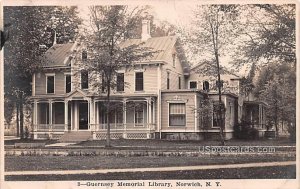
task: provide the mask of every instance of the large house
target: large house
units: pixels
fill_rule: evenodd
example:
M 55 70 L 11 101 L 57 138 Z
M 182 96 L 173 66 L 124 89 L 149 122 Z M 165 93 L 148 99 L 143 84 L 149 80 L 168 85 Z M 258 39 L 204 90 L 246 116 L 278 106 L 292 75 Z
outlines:
M 200 113 L 201 102 L 207 98 L 217 102 L 216 78 L 200 74 L 196 71 L 207 65 L 204 63 L 191 68 L 187 62 L 179 39 L 175 36 L 151 37 L 149 30 L 150 25 L 147 21 L 143 21 L 141 39 L 132 39 L 124 41 L 121 45 L 138 44 L 143 41 L 145 46 L 149 47 L 158 52 L 148 61 L 137 62 L 133 68 L 117 70 L 117 82 L 129 82 L 130 86 L 119 85 L 113 92 L 111 98 L 116 110 L 109 116 L 111 128 L 111 138 L 142 139 L 156 138 L 161 139 L 188 139 L 199 140 L 218 136 L 220 128 L 214 111 L 205 117 L 211 117 L 211 121 L 207 122 L 202 121 L 204 116 Z M 105 95 L 95 95 L 90 91 L 93 82 L 101 82 L 93 78 L 85 71 L 75 73 L 73 67 L 80 64 L 84 59 L 88 58 L 88 54 L 80 43 L 55 44 L 45 52 L 45 63 L 42 71 L 35 73 L 32 78 L 33 126 L 34 139 L 41 139 L 46 138 L 66 140 L 73 138 L 91 139 L 98 140 L 106 138 L 107 122 L 104 105 Z M 262 134 L 265 128 L 264 104 L 256 101 L 246 102 L 242 100 L 239 90 L 239 76 L 229 72 L 225 72 L 220 76 L 223 81 L 222 92 L 222 98 L 226 111 L 224 115 L 225 127 L 224 131 L 226 139 L 233 138 L 233 127 L 243 116 L 251 120 Z

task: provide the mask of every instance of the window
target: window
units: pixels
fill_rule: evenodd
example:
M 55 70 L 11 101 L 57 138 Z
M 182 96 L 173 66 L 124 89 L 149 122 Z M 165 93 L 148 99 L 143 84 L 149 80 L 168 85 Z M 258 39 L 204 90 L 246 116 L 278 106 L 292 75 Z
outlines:
M 222 90 L 223 86 L 224 81 L 222 80 L 220 80 L 220 87 Z M 217 89 L 218 89 L 219 83 L 217 79 L 216 84 Z
M 135 107 L 135 126 L 143 126 L 144 119 L 143 114 L 144 114 L 143 109 L 143 105 L 139 105 Z
M 203 84 L 203 90 L 205 91 L 209 91 L 209 82 L 208 81 L 204 81 Z
M 189 88 L 192 89 L 197 89 L 197 82 L 195 81 L 190 81 L 189 84 Z
M 170 78 L 170 73 L 168 71 L 167 74 L 167 89 L 171 88 L 170 87 L 170 79 L 169 76 Z
M 135 75 L 135 90 L 138 91 L 142 91 L 144 90 L 143 86 L 144 88 L 143 81 L 143 72 L 136 72 Z
M 179 75 L 178 80 L 178 89 L 181 89 L 181 77 Z
M 88 76 L 88 72 L 85 70 L 84 69 L 81 73 L 81 88 L 84 89 L 88 89 L 88 83 L 89 85 Z
M 172 54 L 173 62 L 173 67 L 175 67 L 176 63 L 176 53 L 174 53 Z
M 219 111 L 219 104 L 218 102 L 214 102 L 213 107 L 213 127 L 220 127 L 220 124 L 218 119 L 219 115 L 218 117 Z M 221 104 L 221 108 L 224 113 L 223 114 L 225 113 L 224 110 L 225 112 L 224 108 L 224 104 Z M 224 116 L 222 116 L 222 122 L 224 126 L 225 123 Z
M 117 91 L 124 91 L 124 73 L 117 73 Z
M 84 50 L 82 52 L 82 60 L 87 60 L 87 52 L 88 51 Z
M 186 122 L 186 115 L 185 104 L 183 103 L 170 103 L 169 106 L 169 126 L 185 126 Z
M 47 81 L 47 94 L 53 94 L 54 92 L 54 88 L 55 76 L 53 75 L 48 75 L 47 77 L 46 75 Z
M 102 74 L 101 81 L 101 90 L 103 94 L 105 91 L 106 86 L 105 83 L 105 79 L 103 75 Z
M 66 74 L 65 77 L 65 92 L 67 93 L 71 92 L 71 75 L 70 74 Z

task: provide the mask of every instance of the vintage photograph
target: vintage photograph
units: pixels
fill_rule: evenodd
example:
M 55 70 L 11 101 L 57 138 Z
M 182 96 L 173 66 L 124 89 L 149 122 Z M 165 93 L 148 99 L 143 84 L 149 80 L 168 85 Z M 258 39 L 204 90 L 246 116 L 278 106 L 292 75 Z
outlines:
M 254 179 L 258 182 L 263 179 L 296 179 L 296 3 L 276 4 L 204 4 L 186 1 L 163 1 L 159 3 L 131 4 L 104 3 L 68 5 L 3 6 L 3 28 L 1 32 L 1 49 L 3 53 L 4 73 L 4 181 L 76 181 L 77 186 L 118 187 L 150 187 L 158 188 L 209 187 L 205 179 Z M 220 182 L 210 182 L 211 187 L 219 187 Z M 117 182 L 95 182 L 104 180 Z

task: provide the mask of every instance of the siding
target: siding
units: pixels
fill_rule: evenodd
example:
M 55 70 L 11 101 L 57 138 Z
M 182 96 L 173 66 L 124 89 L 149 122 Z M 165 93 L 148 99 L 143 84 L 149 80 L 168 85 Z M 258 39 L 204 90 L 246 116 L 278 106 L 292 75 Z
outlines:
M 195 115 L 194 111 L 195 105 L 195 92 L 185 93 L 187 92 L 178 92 L 176 93 L 162 93 L 161 116 L 161 126 L 162 130 L 167 130 L 171 132 L 174 131 L 178 130 L 182 131 L 183 130 L 191 132 L 195 131 Z M 174 97 L 178 95 L 178 99 L 176 102 L 180 103 L 185 101 L 186 105 L 186 126 L 170 126 L 169 128 L 169 102 L 167 101 L 175 102 Z
M 48 73 L 37 73 L 36 76 L 35 82 L 35 87 L 36 95 L 43 95 L 47 94 L 46 91 L 46 74 Z M 55 73 L 55 85 L 54 83 L 55 89 L 55 95 L 60 95 L 65 94 L 65 79 L 64 72 L 52 72 L 50 73 Z

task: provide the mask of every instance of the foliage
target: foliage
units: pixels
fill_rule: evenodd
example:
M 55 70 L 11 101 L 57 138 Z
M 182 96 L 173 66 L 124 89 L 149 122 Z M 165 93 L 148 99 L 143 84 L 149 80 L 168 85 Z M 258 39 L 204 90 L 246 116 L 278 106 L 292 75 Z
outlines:
M 290 65 L 283 63 L 275 63 L 264 68 L 261 72 L 257 82 L 257 86 L 254 93 L 258 99 L 262 100 L 268 104 L 267 113 L 266 111 L 267 122 L 274 126 L 277 132 L 279 121 L 284 122 L 288 125 L 291 125 L 295 127 L 296 123 L 296 70 Z
M 17 6 L 15 7 L 4 7 L 4 16 L 5 24 L 12 24 L 9 29 L 10 37 L 4 49 L 4 82 L 5 98 L 10 100 L 7 101 L 15 104 L 19 106 L 20 116 L 20 125 L 21 137 L 23 137 L 23 121 L 24 123 L 23 107 L 27 102 L 27 97 L 31 95 L 31 91 L 32 73 L 40 69 L 42 65 L 40 59 L 43 52 L 40 48 L 40 45 L 52 46 L 53 30 L 50 31 L 49 28 L 56 28 L 58 36 L 67 36 L 64 38 L 60 38 L 58 42 L 66 42 L 75 37 L 76 29 L 80 21 L 76 14 L 76 7 L 47 7 L 37 6 L 33 7 L 25 6 Z
M 254 128 L 252 123 L 244 120 L 242 120 L 242 121 L 234 126 L 234 137 L 238 139 L 257 139 L 259 136 L 258 130 L 255 128 Z
M 208 62 L 216 67 L 216 72 L 215 76 L 217 79 L 218 83 L 221 83 L 220 72 L 220 57 L 224 56 L 229 49 L 226 47 L 228 43 L 233 42 L 235 31 L 235 26 L 234 22 L 237 17 L 239 13 L 238 13 L 236 5 L 202 5 L 198 6 L 195 12 L 195 18 L 194 22 L 195 26 L 193 30 L 192 29 L 192 34 L 187 34 L 191 37 L 187 38 L 194 53 L 200 57 L 204 57 L 206 62 Z M 220 133 L 221 143 L 224 144 L 224 139 L 223 132 L 225 123 L 219 118 L 219 125 L 221 126 Z M 222 103 L 221 96 L 221 85 L 218 85 L 219 107 Z M 221 114 L 221 108 L 219 108 L 219 114 Z
M 296 9 L 295 4 L 256 4 L 254 5 L 247 5 L 240 7 L 243 13 L 244 19 L 240 19 L 239 22 L 240 27 L 239 32 L 241 35 L 240 40 L 240 44 L 237 49 L 235 59 L 233 62 L 236 66 L 248 63 L 271 63 L 275 60 L 283 62 L 290 63 L 294 66 L 296 65 L 296 38 L 295 31 Z
M 113 108 L 110 99 L 111 92 L 117 87 L 116 75 L 118 70 L 123 69 L 129 69 L 136 64 L 135 63 L 152 55 L 151 49 L 140 46 L 144 43 L 136 44 L 122 45 L 124 41 L 132 36 L 135 29 L 140 20 L 143 9 L 135 8 L 133 10 L 129 10 L 127 6 L 93 6 L 89 7 L 91 18 L 92 28 L 93 30 L 85 35 L 81 38 L 82 42 L 86 47 L 89 59 L 85 60 L 83 69 L 88 71 L 92 75 L 89 77 L 100 78 L 98 82 L 94 82 L 93 85 L 94 90 L 92 89 L 95 94 L 102 94 L 106 92 L 105 104 L 106 108 L 106 116 L 108 116 L 107 123 L 108 126 L 107 131 L 107 146 L 110 147 L 110 125 L 109 121 L 110 111 Z

